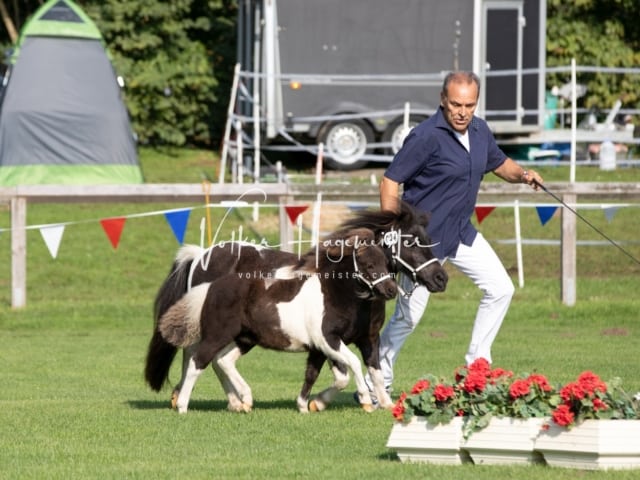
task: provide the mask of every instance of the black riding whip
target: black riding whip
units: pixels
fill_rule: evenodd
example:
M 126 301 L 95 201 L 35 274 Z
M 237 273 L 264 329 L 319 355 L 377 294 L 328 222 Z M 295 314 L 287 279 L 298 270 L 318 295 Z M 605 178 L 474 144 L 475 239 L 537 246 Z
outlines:
M 638 264 L 640 264 L 640 261 L 616 242 L 599 229 L 596 227 L 574 209 L 567 204 L 560 198 L 555 194 L 546 188 L 545 186 L 534 179 L 534 183 L 545 192 L 551 196 L 557 201 L 574 214 L 599 234 L 631 259 Z

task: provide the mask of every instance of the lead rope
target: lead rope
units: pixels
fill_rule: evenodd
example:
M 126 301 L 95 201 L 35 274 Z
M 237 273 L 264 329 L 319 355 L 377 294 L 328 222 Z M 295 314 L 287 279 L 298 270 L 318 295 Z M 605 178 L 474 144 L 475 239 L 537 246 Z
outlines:
M 626 250 L 620 245 L 596 227 L 574 209 L 571 207 L 559 197 L 545 187 L 545 186 L 534 179 L 534 183 L 539 187 L 545 192 L 551 196 L 561 204 L 589 226 L 595 231 L 635 262 L 640 265 L 640 260 L 639 260 Z

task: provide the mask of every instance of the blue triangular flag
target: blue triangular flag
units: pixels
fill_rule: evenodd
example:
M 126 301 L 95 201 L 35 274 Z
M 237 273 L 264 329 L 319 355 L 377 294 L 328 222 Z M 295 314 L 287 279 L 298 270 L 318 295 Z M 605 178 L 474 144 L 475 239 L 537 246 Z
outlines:
M 361 204 L 348 204 L 347 207 L 352 211 L 359 211 L 368 208 L 367 205 Z
M 608 208 L 604 208 L 604 212 L 606 220 L 610 223 L 618 209 L 618 207 L 606 207 Z
M 179 244 L 183 244 L 186 228 L 191 211 L 190 209 L 181 210 L 168 212 L 165 213 L 165 217 L 171 228 Z
M 537 213 L 539 218 L 542 225 L 545 225 L 552 217 L 556 211 L 558 207 L 556 206 L 552 206 L 548 207 L 536 207 Z

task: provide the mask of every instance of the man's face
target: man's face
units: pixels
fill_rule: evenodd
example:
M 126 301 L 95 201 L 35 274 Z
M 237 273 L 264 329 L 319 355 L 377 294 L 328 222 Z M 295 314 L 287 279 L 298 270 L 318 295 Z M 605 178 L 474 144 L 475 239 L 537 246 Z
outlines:
M 441 106 L 443 107 L 445 118 L 452 128 L 456 131 L 463 134 L 465 133 L 472 118 L 477 105 L 478 97 L 478 90 L 477 85 L 473 82 L 468 83 L 452 81 L 448 86 L 446 94 L 441 94 Z

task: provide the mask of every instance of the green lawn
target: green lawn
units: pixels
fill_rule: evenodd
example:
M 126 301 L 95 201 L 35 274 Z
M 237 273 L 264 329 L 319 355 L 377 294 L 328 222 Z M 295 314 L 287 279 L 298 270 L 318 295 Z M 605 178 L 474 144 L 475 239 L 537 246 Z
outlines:
M 206 372 L 196 386 L 188 415 L 179 415 L 169 409 L 170 387 L 156 395 L 143 382 L 143 365 L 152 328 L 152 301 L 178 247 L 162 215 L 128 219 L 118 250 L 112 248 L 96 221 L 70 225 L 65 232 L 57 259 L 51 258 L 37 229 L 28 231 L 28 307 L 18 310 L 10 309 L 10 234 L 0 233 L 0 363 L 4 388 L 0 394 L 0 479 L 135 479 L 378 478 L 458 480 L 567 479 L 636 479 L 639 472 L 583 472 L 545 467 L 433 466 L 401 464 L 385 445 L 393 420 L 389 412 L 364 413 L 352 402 L 352 386 L 324 413 L 300 415 L 294 403 L 303 379 L 304 355 L 255 350 L 237 364 L 254 391 L 255 409 L 249 414 L 227 413 L 225 398 L 212 372 Z M 578 247 L 577 305 L 569 308 L 560 302 L 559 246 L 524 246 L 525 288 L 518 288 L 510 310 L 494 346 L 494 365 L 518 372 L 540 371 L 554 383 L 570 381 L 583 370 L 592 370 L 606 380 L 619 375 L 630 392 L 640 391 L 636 362 L 640 344 L 638 280 L 639 267 L 611 247 Z M 408 341 L 397 363 L 394 397 L 425 373 L 449 376 L 464 358 L 479 294 L 467 279 L 452 271 L 448 291 L 433 296 L 425 317 Z M 147 181 L 200 183 L 202 170 L 215 174 L 215 157 L 207 151 L 157 153 L 145 150 L 141 155 Z M 61 205 L 30 205 L 28 217 L 29 225 L 68 221 L 83 221 L 176 206 L 151 204 Z M 637 241 L 640 224 L 637 209 L 621 209 L 610 223 L 591 211 L 588 217 L 615 239 Z M 513 237 L 513 212 L 496 210 L 479 226 L 490 240 Z M 269 212 L 254 225 L 247 210 L 231 214 L 226 229 L 250 225 L 256 235 L 274 235 L 274 222 L 268 222 Z M 559 238 L 558 218 L 542 228 L 532 211 L 523 216 L 523 228 L 529 238 Z M 496 245 L 515 279 L 515 246 Z M 198 243 L 201 210 L 190 220 L 186 241 Z M 612 171 L 610 180 L 640 181 L 640 170 Z M 589 167 L 577 175 L 582 182 L 605 174 Z M 10 225 L 8 210 L 0 210 L 0 228 Z M 578 238 L 595 238 L 594 234 L 579 224 Z M 330 376 L 324 371 L 315 390 L 330 384 Z M 543 174 L 562 179 L 561 167 L 551 168 Z M 177 361 L 170 376 L 175 383 L 179 376 Z M 632 254 L 640 256 L 638 244 L 629 244 Z

